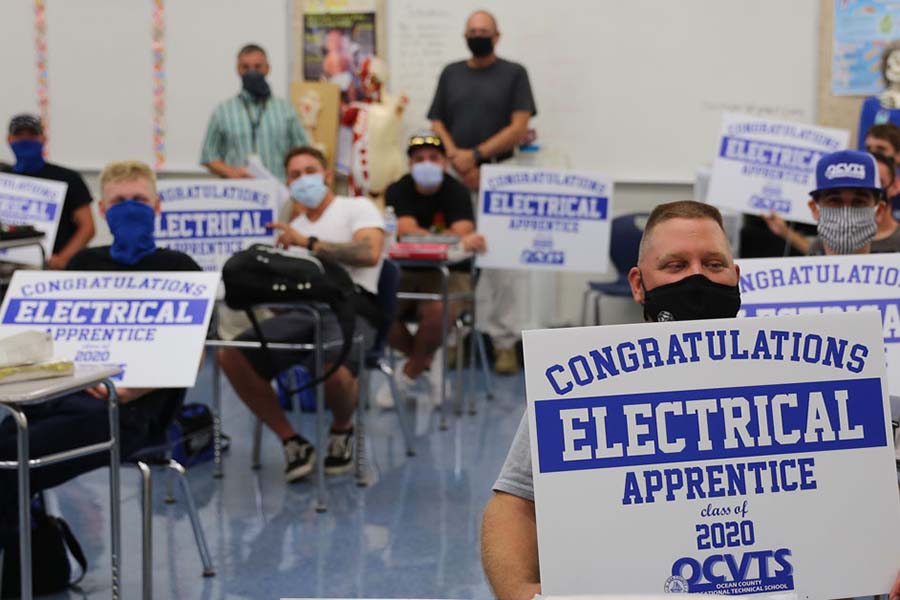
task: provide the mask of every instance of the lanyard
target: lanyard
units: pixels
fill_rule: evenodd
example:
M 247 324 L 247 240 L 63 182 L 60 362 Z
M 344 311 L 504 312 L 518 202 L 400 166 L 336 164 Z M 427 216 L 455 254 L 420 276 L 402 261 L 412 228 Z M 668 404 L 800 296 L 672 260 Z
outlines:
M 268 98 L 263 102 L 262 106 L 259 110 L 256 119 L 254 120 L 251 113 L 250 107 L 247 101 L 242 96 L 241 100 L 251 126 L 251 134 L 252 150 L 254 154 L 258 154 L 257 139 L 257 132 L 267 107 Z

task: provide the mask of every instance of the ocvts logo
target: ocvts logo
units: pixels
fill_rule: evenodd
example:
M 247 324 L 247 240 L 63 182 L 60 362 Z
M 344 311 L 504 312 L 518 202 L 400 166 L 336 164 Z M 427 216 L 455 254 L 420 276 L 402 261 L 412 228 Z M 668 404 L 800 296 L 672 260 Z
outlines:
M 563 265 L 565 262 L 565 252 L 562 251 L 546 250 L 526 249 L 522 251 L 520 261 L 526 264 L 544 264 Z
M 755 209 L 783 213 L 791 213 L 791 203 L 788 199 L 755 195 L 750 198 L 750 206 Z
M 789 590 L 794 588 L 793 581 L 793 567 L 789 559 L 791 552 L 787 547 L 776 550 L 763 550 L 747 552 L 742 554 L 715 554 L 707 556 L 702 562 L 692 557 L 679 558 L 674 562 L 671 573 L 673 577 L 682 578 L 687 584 L 689 592 L 744 593 L 748 593 L 750 588 L 759 591 Z

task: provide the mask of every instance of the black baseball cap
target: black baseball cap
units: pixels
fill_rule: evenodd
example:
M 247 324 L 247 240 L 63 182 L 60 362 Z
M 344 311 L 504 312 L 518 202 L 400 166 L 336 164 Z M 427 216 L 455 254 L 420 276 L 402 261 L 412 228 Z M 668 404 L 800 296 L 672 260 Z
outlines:
M 428 130 L 413 134 L 408 141 L 407 155 L 411 155 L 416 149 L 424 147 L 434 147 L 446 155 L 446 150 L 439 136 L 432 131 Z
M 39 135 L 43 135 L 43 128 L 39 117 L 29 114 L 20 114 L 13 117 L 10 121 L 8 130 L 10 135 L 16 135 L 23 130 L 30 130 Z

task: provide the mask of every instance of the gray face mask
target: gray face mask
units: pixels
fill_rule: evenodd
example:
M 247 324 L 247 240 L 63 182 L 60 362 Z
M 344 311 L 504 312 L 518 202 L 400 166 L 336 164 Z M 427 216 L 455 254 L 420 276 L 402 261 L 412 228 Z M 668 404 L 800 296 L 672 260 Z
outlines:
M 870 207 L 850 207 L 845 206 L 841 207 L 819 207 L 820 216 L 818 224 L 818 234 L 824 244 L 837 254 L 851 254 L 872 241 L 877 230 L 877 226 L 875 222 L 875 209 Z

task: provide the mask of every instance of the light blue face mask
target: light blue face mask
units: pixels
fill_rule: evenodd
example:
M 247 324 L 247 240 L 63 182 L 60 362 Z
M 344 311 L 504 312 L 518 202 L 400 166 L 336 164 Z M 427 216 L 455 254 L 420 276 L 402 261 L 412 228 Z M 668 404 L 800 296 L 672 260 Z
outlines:
M 429 189 L 438 187 L 443 182 L 444 172 L 442 166 L 436 163 L 427 161 L 414 163 L 411 168 L 411 175 L 416 184 L 422 188 Z
M 323 174 L 319 173 L 315 173 L 302 176 L 294 180 L 290 186 L 290 193 L 292 197 L 309 209 L 315 209 L 321 204 L 328 192 L 328 188 L 325 183 Z

